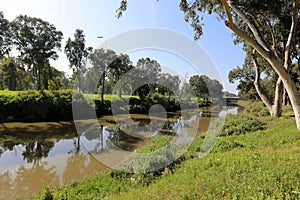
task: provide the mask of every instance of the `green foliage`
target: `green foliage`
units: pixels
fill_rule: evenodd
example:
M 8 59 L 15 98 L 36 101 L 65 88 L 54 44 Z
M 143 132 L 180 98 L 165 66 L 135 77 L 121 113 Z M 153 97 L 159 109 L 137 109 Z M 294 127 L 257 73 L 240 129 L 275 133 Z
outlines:
M 0 45 L 0 60 L 4 55 L 8 55 L 11 50 L 13 41 L 12 40 L 12 35 L 10 22 L 6 19 L 5 19 L 2 11 L 0 11 L 0 36 L 1 40 Z
M 62 32 L 56 30 L 55 26 L 39 18 L 31 17 L 24 15 L 20 15 L 12 22 L 13 40 L 15 45 L 17 49 L 20 53 L 20 59 L 29 67 L 33 77 L 35 77 L 37 82 L 37 88 L 38 90 L 42 89 L 42 85 L 41 79 L 43 75 L 42 72 L 43 68 L 49 63 L 49 59 L 56 59 L 58 56 L 55 50 L 60 49 L 63 36 Z
M 245 146 L 242 143 L 235 141 L 231 138 L 228 140 L 222 140 L 216 143 L 216 144 L 213 149 L 213 152 L 224 152 L 237 148 L 242 148 Z
M 222 131 L 220 134 L 220 136 L 239 135 L 257 131 L 266 129 L 266 128 L 265 124 L 257 119 L 241 115 L 242 116 L 236 115 L 229 115 L 231 114 L 227 115 L 226 120 L 223 127 Z
M 69 90 L 51 91 L 44 91 L 30 91 L 8 92 L 5 91 L 0 93 L 0 111 L 1 115 L 0 117 L 0 121 L 33 121 L 72 120 L 72 100 L 73 92 Z M 83 97 L 80 101 L 84 101 Z
M 269 116 L 270 114 L 267 108 L 264 104 L 264 103 L 260 101 L 255 101 L 257 102 L 254 102 L 249 106 L 246 108 L 245 112 L 253 116 L 259 117 L 264 116 Z
M 180 109 L 180 105 L 177 98 L 173 96 L 171 97 L 170 98 L 163 95 L 157 94 L 151 94 L 153 95 L 149 95 L 142 100 L 136 99 L 131 99 L 130 102 L 130 112 L 133 113 L 148 113 L 152 105 L 159 104 L 162 106 L 167 110 L 165 111 L 176 111 Z
M 194 91 L 197 96 L 198 97 L 204 100 L 204 102 L 208 103 L 210 100 L 210 98 L 218 98 L 222 97 L 223 92 L 222 94 L 223 87 L 217 80 L 213 80 L 208 77 L 204 75 L 198 76 L 200 75 L 195 75 L 191 77 L 189 81 L 190 85 L 193 87 Z

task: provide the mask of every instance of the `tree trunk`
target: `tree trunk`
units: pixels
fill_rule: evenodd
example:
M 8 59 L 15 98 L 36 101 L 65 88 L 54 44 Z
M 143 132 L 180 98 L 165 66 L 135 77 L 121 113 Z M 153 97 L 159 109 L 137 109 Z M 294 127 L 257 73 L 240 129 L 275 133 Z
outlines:
M 290 30 L 288 39 L 285 45 L 285 53 L 284 51 L 285 56 L 284 61 L 274 55 L 261 39 L 257 29 L 250 21 L 238 8 L 233 5 L 231 1 L 227 2 L 226 0 L 221 0 L 223 6 L 224 6 L 228 20 L 225 21 L 225 25 L 229 27 L 233 32 L 243 39 L 250 45 L 270 64 L 273 69 L 278 75 L 280 79 L 281 79 L 290 99 L 291 104 L 295 115 L 295 119 L 297 127 L 300 131 L 300 93 L 296 86 L 295 82 L 292 79 L 288 71 L 287 65 L 290 60 L 290 56 L 291 44 L 295 33 L 298 20 L 299 4 L 298 0 L 293 3 L 293 11 L 291 28 Z M 248 26 L 251 30 L 254 35 L 255 39 L 251 37 L 236 26 L 234 25 L 232 16 L 230 10 L 230 7 L 243 19 Z M 229 8 L 228 2 L 230 6 Z
M 118 94 L 119 98 L 122 98 L 122 87 L 119 88 L 119 93 Z
M 290 99 L 291 104 L 295 115 L 295 119 L 297 127 L 300 131 L 300 93 L 296 86 L 295 82 L 292 79 L 289 74 L 287 70 L 284 66 L 281 60 L 277 59 L 274 55 L 264 49 L 254 40 L 242 31 L 235 26 L 232 22 L 233 21 L 226 21 L 225 23 L 231 30 L 250 44 L 262 57 L 266 59 L 266 61 L 270 64 L 273 69 L 278 75 L 280 79 L 281 79 Z
M 101 102 L 103 106 L 104 103 L 104 99 L 105 85 L 105 73 L 103 73 L 102 77 L 102 81 L 101 96 Z
M 297 126 L 297 127 L 300 131 L 300 95 L 299 91 L 296 86 L 295 82 L 293 81 L 291 77 L 287 71 L 280 62 L 276 60 L 277 59 L 270 57 L 272 58 L 267 58 L 268 62 L 272 65 L 273 68 L 277 73 L 281 79 L 287 92 L 290 99 L 291 104 L 295 115 L 295 119 Z
M 281 79 L 279 77 L 276 83 L 275 95 L 273 109 L 273 116 L 275 116 L 280 117 L 282 114 L 282 107 L 283 95 L 284 87 Z
M 263 89 L 260 84 L 260 66 L 259 66 L 254 54 L 255 54 L 255 50 L 254 50 L 251 55 L 251 59 L 254 67 L 255 69 L 255 78 L 254 85 L 257 92 L 259 96 L 269 111 L 270 115 L 273 116 L 273 107 L 272 102 L 269 97 L 268 97 Z
M 251 57 L 255 70 L 255 78 L 254 85 L 259 96 L 263 102 L 266 106 L 271 116 L 275 116 L 280 117 L 282 113 L 282 109 L 283 89 L 283 84 L 280 78 L 278 78 L 276 85 L 275 94 L 274 103 L 272 103 L 272 100 L 268 97 L 263 89 L 260 84 L 260 67 L 256 59 L 255 54 L 255 50 L 252 51 Z
M 283 105 L 288 106 L 286 105 L 290 105 L 289 100 L 289 98 L 286 90 L 284 88 L 283 99 Z
M 41 67 L 39 63 L 37 65 L 37 90 L 40 91 L 41 89 Z

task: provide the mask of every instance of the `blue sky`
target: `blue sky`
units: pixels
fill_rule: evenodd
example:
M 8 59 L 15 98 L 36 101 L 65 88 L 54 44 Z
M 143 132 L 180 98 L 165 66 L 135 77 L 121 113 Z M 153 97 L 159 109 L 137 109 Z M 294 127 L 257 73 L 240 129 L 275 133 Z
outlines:
M 80 0 L 28 0 L 24 1 L 20 0 L 0 0 L 1 8 L 6 18 L 13 20 L 18 14 L 26 14 L 33 17 L 38 17 L 55 25 L 57 29 L 63 32 L 64 35 L 63 48 L 67 39 L 73 36 L 74 32 L 77 28 L 84 30 L 87 45 L 95 48 L 102 44 L 106 41 L 125 32 L 143 28 L 160 28 L 175 31 L 183 35 L 192 40 L 194 35 L 193 31 L 190 27 L 184 20 L 184 15 L 179 9 L 179 0 L 161 0 L 157 2 L 156 0 L 128 0 L 128 9 L 120 19 L 115 18 L 115 10 L 118 8 L 120 0 L 88 0 L 84 1 Z M 235 92 L 236 85 L 228 83 L 227 76 L 230 69 L 242 64 L 244 59 L 244 54 L 241 47 L 233 44 L 231 31 L 226 27 L 222 21 L 218 21 L 215 16 L 204 15 L 204 34 L 196 43 L 202 47 L 214 63 L 221 80 L 226 90 Z M 183 60 L 173 55 L 164 53 L 160 51 L 140 51 L 129 54 L 134 62 L 141 56 L 148 56 L 159 61 L 163 65 L 179 71 L 183 74 L 185 69 L 189 76 L 198 73 L 183 65 L 188 64 Z M 68 61 L 63 53 L 63 49 L 59 54 L 60 58 L 56 61 L 51 62 L 53 66 L 63 71 L 70 72 L 68 68 Z M 97 39 L 99 35 L 103 36 L 103 39 Z

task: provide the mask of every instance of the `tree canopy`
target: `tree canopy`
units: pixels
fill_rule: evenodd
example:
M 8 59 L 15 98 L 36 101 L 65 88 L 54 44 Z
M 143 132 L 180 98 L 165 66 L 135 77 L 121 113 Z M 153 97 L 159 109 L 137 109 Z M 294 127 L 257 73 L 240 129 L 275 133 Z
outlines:
M 19 15 L 12 23 L 13 37 L 14 43 L 17 49 L 20 53 L 19 57 L 23 62 L 27 64 L 27 67 L 31 69 L 33 75 L 37 81 L 37 90 L 43 89 L 41 87 L 41 78 L 42 70 L 49 61 L 49 59 L 57 59 L 58 55 L 56 51 L 60 49 L 63 36 L 62 32 L 56 30 L 55 26 L 39 18 L 31 17 L 24 15 Z

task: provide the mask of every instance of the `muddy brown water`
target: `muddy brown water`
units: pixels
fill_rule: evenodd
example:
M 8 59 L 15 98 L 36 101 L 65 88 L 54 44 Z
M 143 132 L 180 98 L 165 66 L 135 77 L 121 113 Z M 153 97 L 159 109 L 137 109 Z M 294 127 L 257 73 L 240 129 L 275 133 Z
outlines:
M 38 193 L 47 186 L 60 186 L 65 185 L 77 180 L 81 180 L 86 177 L 101 173 L 110 168 L 97 160 L 91 151 L 100 154 L 109 150 L 109 142 L 112 142 L 120 148 L 128 151 L 132 151 L 148 143 L 151 138 L 139 138 L 128 135 L 121 130 L 119 125 L 115 125 L 113 116 L 106 116 L 97 120 L 98 127 L 96 132 L 94 126 L 96 120 L 85 120 L 79 121 L 81 127 L 86 127 L 86 131 L 82 134 L 78 134 L 73 122 L 51 122 L 29 123 L 13 122 L 15 123 L 0 123 L 0 199 L 7 199 L 26 198 Z M 176 134 L 176 129 L 180 117 L 180 113 L 169 113 L 169 116 L 164 126 L 158 134 Z M 213 112 L 208 108 L 202 108 L 197 118 L 199 124 L 197 133 L 207 130 Z M 150 122 L 149 115 L 143 115 L 131 114 L 131 119 L 139 124 L 140 127 Z M 237 107 L 215 112 L 219 116 L 229 113 L 237 114 Z M 124 125 L 128 116 L 120 115 L 119 118 L 124 118 Z M 109 159 L 113 161 L 120 158 L 112 156 Z M 143 130 L 143 135 L 148 131 Z M 191 119 L 196 117 L 191 115 Z

